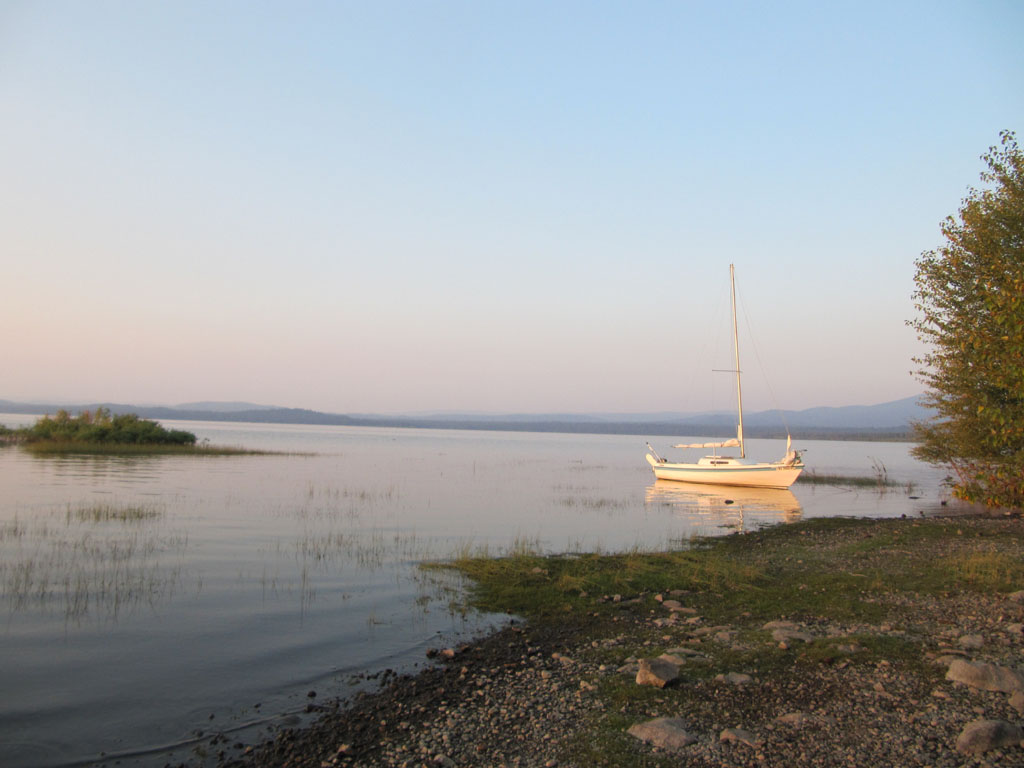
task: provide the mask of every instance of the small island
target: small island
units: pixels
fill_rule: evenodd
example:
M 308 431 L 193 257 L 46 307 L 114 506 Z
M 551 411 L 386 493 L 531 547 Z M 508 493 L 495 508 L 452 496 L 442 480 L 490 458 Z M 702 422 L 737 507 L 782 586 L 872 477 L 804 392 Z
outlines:
M 117 454 L 189 454 L 212 455 L 256 454 L 264 452 L 197 443 L 196 434 L 182 430 L 168 430 L 155 421 L 144 419 L 133 413 L 113 415 L 109 408 L 100 407 L 93 411 L 86 410 L 73 417 L 63 408 L 53 416 L 47 415 L 37 420 L 34 426 L 14 429 L 0 425 L 0 444 L 18 445 L 34 453 L 46 454 L 59 453 Z

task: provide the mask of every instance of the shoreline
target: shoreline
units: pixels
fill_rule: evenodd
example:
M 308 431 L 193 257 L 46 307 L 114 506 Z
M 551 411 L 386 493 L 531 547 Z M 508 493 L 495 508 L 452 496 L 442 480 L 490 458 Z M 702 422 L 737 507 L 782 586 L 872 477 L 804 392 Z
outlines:
M 1006 724 L 1012 735 L 1021 723 L 1024 695 L 985 690 L 945 679 L 953 660 L 1015 670 L 1024 662 L 1024 602 L 1009 595 L 1024 587 L 1020 556 L 1024 525 L 1019 517 L 974 514 L 964 517 L 808 522 L 727 537 L 707 549 L 760 564 L 782 556 L 781 573 L 808 583 L 784 585 L 794 610 L 782 610 L 766 596 L 772 585 L 756 583 L 749 611 L 741 601 L 723 612 L 714 608 L 734 595 L 689 589 L 616 595 L 582 593 L 581 602 L 518 621 L 467 644 L 438 654 L 436 663 L 411 674 L 389 675 L 378 691 L 309 707 L 320 714 L 310 726 L 279 731 L 273 739 L 250 747 L 215 736 L 205 751 L 222 768 L 479 765 L 560 766 L 613 765 L 733 765 L 842 766 L 872 764 L 948 766 L 1024 763 L 1024 749 L 1004 741 L 976 753 L 957 748 L 970 724 L 982 720 Z M 629 728 L 661 718 L 678 718 L 691 743 L 657 746 L 628 734 Z M 636 684 L 638 670 L 667 657 L 676 677 L 663 688 Z M 814 602 L 819 578 L 841 573 L 851 583 L 865 586 L 854 594 L 836 592 Z M 971 584 L 972 569 L 1009 568 L 996 588 Z M 965 563 L 968 570 L 933 584 L 935 563 Z M 530 579 L 555 581 L 556 560 L 538 558 L 552 569 L 551 577 L 526 561 Z M 912 571 L 919 578 L 904 589 L 899 579 Z M 486 593 L 476 590 L 475 603 L 487 603 Z M 819 573 L 815 561 L 839 571 Z

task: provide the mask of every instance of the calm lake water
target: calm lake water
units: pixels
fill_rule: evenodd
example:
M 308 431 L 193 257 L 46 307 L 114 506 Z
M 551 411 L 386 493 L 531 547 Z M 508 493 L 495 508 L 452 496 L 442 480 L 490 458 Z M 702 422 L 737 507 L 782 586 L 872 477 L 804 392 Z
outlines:
M 939 510 L 942 473 L 910 459 L 906 443 L 796 441 L 809 467 L 820 473 L 870 475 L 882 464 L 892 479 L 914 483 L 914 489 L 879 491 L 797 485 L 792 492 L 690 487 L 654 479 L 646 461 L 643 437 L 167 422 L 218 444 L 281 451 L 284 455 L 225 457 L 34 457 L 16 448 L 0 448 L 0 763 L 6 766 L 161 765 L 169 761 L 201 761 L 206 736 L 225 731 L 232 741 L 253 741 L 300 720 L 312 689 L 321 700 L 367 686 L 364 675 L 422 664 L 426 650 L 484 630 L 500 619 L 464 611 L 456 578 L 422 573 L 415 564 L 468 551 L 498 553 L 525 546 L 551 552 L 677 547 L 694 535 L 714 535 L 817 516 L 899 516 Z M 759 460 L 782 456 L 782 442 L 752 440 L 748 453 Z M 3 425 L 31 424 L 35 417 L 0 415 Z M 673 440 L 651 441 L 659 451 Z

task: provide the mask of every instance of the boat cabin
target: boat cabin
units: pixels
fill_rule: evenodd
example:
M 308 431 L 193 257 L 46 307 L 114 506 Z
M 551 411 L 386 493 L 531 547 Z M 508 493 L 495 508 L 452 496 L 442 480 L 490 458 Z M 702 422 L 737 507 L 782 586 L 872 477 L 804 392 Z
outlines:
M 736 458 L 727 456 L 723 456 L 711 455 L 700 458 L 697 463 L 698 466 L 712 466 L 716 467 L 735 466 L 744 466 L 743 462 Z

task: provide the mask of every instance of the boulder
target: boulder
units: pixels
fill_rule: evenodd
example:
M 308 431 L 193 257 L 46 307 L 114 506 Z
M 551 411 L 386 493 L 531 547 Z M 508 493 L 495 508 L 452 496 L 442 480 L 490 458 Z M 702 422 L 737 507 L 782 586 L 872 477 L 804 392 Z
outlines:
M 687 732 L 685 722 L 680 718 L 661 717 L 651 721 L 634 725 L 627 730 L 628 734 L 654 746 L 668 750 L 679 750 L 695 742 L 696 738 Z
M 1024 675 L 1010 668 L 982 662 L 971 662 L 961 659 L 954 659 L 950 665 L 946 675 L 947 680 L 963 683 L 969 686 L 983 690 L 1010 693 L 1024 690 Z
M 984 644 L 984 639 L 981 635 L 973 634 L 961 636 L 958 640 L 958 644 L 963 648 L 971 650 L 976 650 L 981 648 Z
M 640 685 L 649 685 L 662 688 L 676 680 L 679 673 L 678 666 L 663 659 L 643 659 L 639 661 L 636 677 L 636 683 Z
M 956 749 L 960 752 L 968 754 L 980 754 L 997 748 L 1012 746 L 1018 746 L 1024 737 L 1024 731 L 1021 727 L 1002 720 L 979 720 L 968 724 L 959 735 L 956 744 Z

